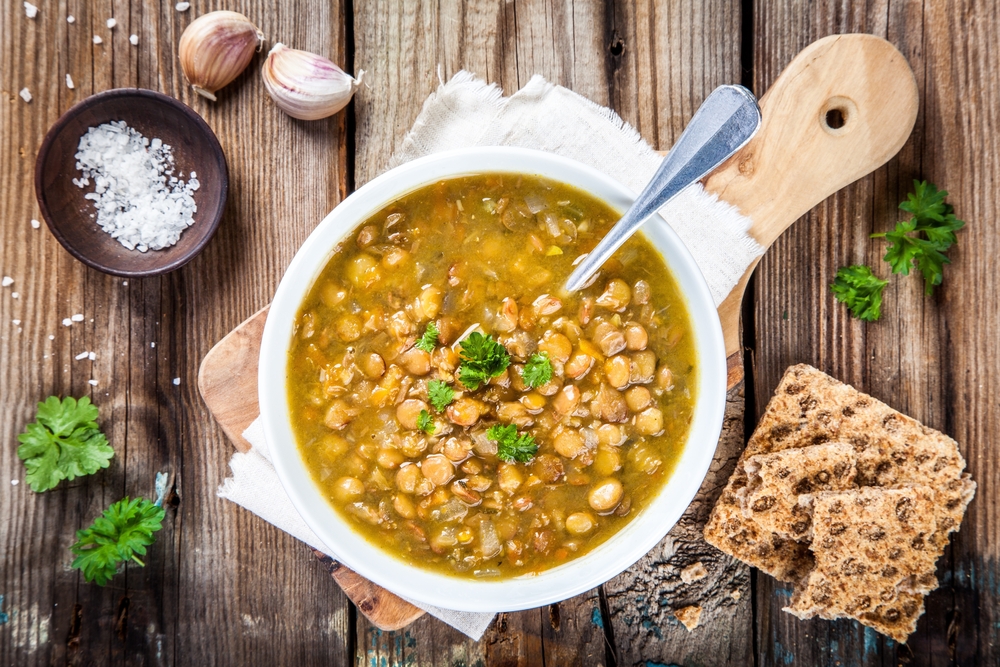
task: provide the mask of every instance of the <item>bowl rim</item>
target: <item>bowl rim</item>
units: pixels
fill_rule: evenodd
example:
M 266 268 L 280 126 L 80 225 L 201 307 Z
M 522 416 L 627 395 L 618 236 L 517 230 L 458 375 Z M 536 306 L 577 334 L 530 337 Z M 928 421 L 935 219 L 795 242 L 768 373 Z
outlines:
M 398 166 L 375 178 L 340 203 L 309 236 L 290 263 L 275 293 L 264 328 L 258 371 L 260 416 L 272 464 L 293 506 L 321 543 L 328 545 L 339 560 L 373 582 L 405 598 L 444 609 L 474 612 L 511 611 L 537 607 L 573 597 L 609 580 L 637 562 L 672 529 L 693 500 L 709 470 L 721 432 L 726 398 L 726 355 L 718 313 L 702 273 L 678 235 L 657 215 L 643 226 L 648 229 L 652 220 L 659 220 L 654 233 L 666 241 L 663 247 L 646 234 L 681 287 L 696 336 L 699 365 L 695 412 L 684 449 L 663 489 L 623 528 L 583 556 L 540 573 L 499 580 L 467 579 L 420 568 L 385 552 L 354 529 L 325 498 L 306 469 L 290 424 L 287 391 L 287 353 L 295 318 L 303 299 L 337 248 L 359 224 L 395 198 L 441 179 L 477 173 L 519 173 L 543 176 L 587 191 L 587 182 L 600 186 L 601 192 L 588 192 L 621 212 L 636 195 L 606 174 L 579 162 L 552 153 L 515 147 L 480 147 L 436 153 Z
M 41 144 L 35 162 L 34 182 L 36 198 L 42 216 L 50 232 L 71 255 L 89 267 L 108 274 L 128 278 L 151 277 L 168 273 L 180 268 L 195 258 L 213 238 L 224 214 L 228 195 L 229 177 L 228 162 L 217 136 L 205 120 L 191 108 L 178 100 L 160 92 L 142 88 L 125 88 L 107 90 L 89 96 L 72 106 L 50 127 Z M 44 167 L 55 139 L 80 112 L 105 101 L 121 97 L 144 97 L 166 104 L 185 115 L 208 140 L 211 149 L 220 165 L 221 205 L 203 232 L 203 237 L 185 254 L 166 265 L 156 269 L 138 270 L 123 269 L 103 264 L 81 252 L 67 240 L 59 226 L 55 224 L 48 207 L 47 197 L 43 184 Z

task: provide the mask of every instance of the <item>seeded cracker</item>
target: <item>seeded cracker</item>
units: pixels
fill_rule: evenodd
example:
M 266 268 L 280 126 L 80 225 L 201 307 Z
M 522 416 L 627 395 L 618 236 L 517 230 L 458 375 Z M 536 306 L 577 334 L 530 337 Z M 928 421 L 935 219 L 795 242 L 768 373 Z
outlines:
M 856 484 L 860 486 L 886 486 L 910 483 L 942 488 L 960 479 L 965 464 L 953 439 L 922 425 L 871 397 L 807 365 L 797 365 L 789 368 L 780 382 L 743 455 L 714 509 L 705 529 L 706 540 L 723 551 L 784 581 L 796 582 L 813 568 L 813 558 L 806 543 L 789 539 L 760 525 L 752 518 L 744 515 L 740 499 L 749 481 L 745 466 L 750 457 L 838 441 L 852 445 L 856 458 Z
M 751 518 L 762 529 L 790 539 L 803 540 L 808 538 L 811 516 L 808 509 L 797 502 L 799 495 L 827 491 L 836 491 L 855 487 L 856 459 L 854 450 L 851 444 L 836 442 L 748 457 L 743 464 L 749 478 L 747 486 L 737 492 L 744 517 Z
M 812 506 L 814 538 L 811 547 L 817 563 L 803 585 L 797 586 L 790 605 L 785 610 L 800 618 L 822 617 L 828 619 L 850 617 L 900 642 L 905 642 L 923 611 L 923 593 L 936 587 L 935 563 L 941 552 L 930 544 L 930 538 L 936 530 L 934 490 L 926 486 L 911 486 L 894 489 L 872 487 L 802 496 L 801 503 Z

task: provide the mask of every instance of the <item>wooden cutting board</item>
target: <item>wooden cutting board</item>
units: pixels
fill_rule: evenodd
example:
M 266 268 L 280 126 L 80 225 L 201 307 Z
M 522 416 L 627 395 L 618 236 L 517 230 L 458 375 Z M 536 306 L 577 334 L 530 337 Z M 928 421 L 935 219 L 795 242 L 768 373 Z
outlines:
M 904 57 L 889 42 L 870 35 L 837 35 L 818 40 L 798 54 L 760 101 L 763 118 L 761 130 L 749 144 L 704 180 L 706 189 L 736 207 L 753 221 L 751 234 L 763 247 L 769 247 L 792 223 L 831 194 L 880 167 L 899 151 L 909 136 L 916 118 L 918 103 L 916 81 Z M 206 355 L 199 372 L 199 389 L 211 412 L 240 452 L 251 448 L 241 434 L 259 415 L 257 392 L 258 355 L 267 312 L 266 307 L 234 329 Z M 333 560 L 318 554 L 329 565 L 332 575 L 366 617 L 383 630 L 400 629 L 422 615 L 422 611 Z M 719 309 L 728 357 L 729 389 L 737 385 L 743 376 L 739 321 L 741 301 L 755 261 Z

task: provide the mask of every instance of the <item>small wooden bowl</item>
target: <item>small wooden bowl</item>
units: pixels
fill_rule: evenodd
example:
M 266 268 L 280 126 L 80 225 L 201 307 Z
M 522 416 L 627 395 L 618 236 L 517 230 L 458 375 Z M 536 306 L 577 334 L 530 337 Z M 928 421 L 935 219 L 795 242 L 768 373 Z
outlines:
M 154 276 L 172 271 L 192 260 L 207 244 L 217 229 L 224 209 L 228 191 L 228 168 L 220 143 L 208 124 L 193 110 L 171 97 L 145 89 L 114 89 L 91 96 L 69 109 L 49 130 L 38 153 L 35 175 L 36 196 L 44 219 L 52 233 L 71 254 L 88 266 L 110 274 L 126 277 Z M 201 185 L 193 195 L 197 208 L 193 225 L 182 232 L 179 241 L 169 248 L 144 252 L 127 249 L 98 226 L 93 202 L 84 198 L 94 187 L 78 188 L 71 180 L 82 175 L 76 168 L 75 156 L 80 138 L 88 129 L 115 120 L 122 120 L 151 140 L 157 137 L 173 148 L 176 176 L 185 179 L 194 170 Z

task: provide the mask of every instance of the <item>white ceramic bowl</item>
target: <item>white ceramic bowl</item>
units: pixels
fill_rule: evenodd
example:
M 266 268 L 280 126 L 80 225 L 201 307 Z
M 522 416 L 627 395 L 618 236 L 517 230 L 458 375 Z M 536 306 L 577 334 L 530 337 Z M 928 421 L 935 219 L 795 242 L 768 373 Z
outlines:
M 595 587 L 628 568 L 646 553 L 674 526 L 697 492 L 709 468 L 720 435 L 726 396 L 726 357 L 719 319 L 704 278 L 682 241 L 659 216 L 647 222 L 642 231 L 662 255 L 685 296 L 695 335 L 698 361 L 696 403 L 688 440 L 672 475 L 658 496 L 618 533 L 587 554 L 543 573 L 496 581 L 458 578 L 411 566 L 385 552 L 353 530 L 322 495 L 301 458 L 291 425 L 286 383 L 287 358 L 296 314 L 314 281 L 329 260 L 335 247 L 368 217 L 399 196 L 444 178 L 487 172 L 504 172 L 537 175 L 569 184 L 594 195 L 622 213 L 634 199 L 634 193 L 594 169 L 565 158 L 534 150 L 501 147 L 466 149 L 437 154 L 408 163 L 383 174 L 349 196 L 321 222 L 294 257 L 277 290 L 266 321 L 259 364 L 259 397 L 262 421 L 275 468 L 287 494 L 307 524 L 343 563 L 372 581 L 406 598 L 443 608 L 477 612 L 527 609 L 560 601 Z

